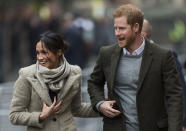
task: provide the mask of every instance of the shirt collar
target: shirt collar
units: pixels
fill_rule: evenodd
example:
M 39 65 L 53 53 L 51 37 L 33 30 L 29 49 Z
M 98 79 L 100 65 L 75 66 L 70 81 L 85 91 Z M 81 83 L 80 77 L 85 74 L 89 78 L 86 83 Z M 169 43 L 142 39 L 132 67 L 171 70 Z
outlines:
M 144 37 L 142 37 L 143 41 L 143 42 L 140 46 L 139 48 L 132 52 L 132 54 L 129 53 L 131 52 L 128 52 L 126 48 L 123 48 L 123 54 L 126 55 L 135 56 L 139 55 L 143 52 L 145 45 L 145 41 Z

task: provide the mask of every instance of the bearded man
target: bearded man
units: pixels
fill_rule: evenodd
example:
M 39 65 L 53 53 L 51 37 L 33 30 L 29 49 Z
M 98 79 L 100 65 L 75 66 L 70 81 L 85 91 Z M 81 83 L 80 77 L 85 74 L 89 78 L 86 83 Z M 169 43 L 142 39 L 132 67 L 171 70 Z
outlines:
M 117 44 L 112 45 L 101 48 L 97 60 L 96 64 L 88 82 L 88 90 L 93 108 L 103 116 L 103 130 L 106 131 L 181 131 L 182 127 L 183 101 L 182 90 L 178 73 L 173 55 L 171 51 L 161 48 L 156 44 L 150 44 L 141 34 L 143 24 L 144 16 L 143 12 L 135 6 L 130 4 L 119 6 L 113 14 L 115 35 L 117 40 Z M 105 82 L 107 84 L 108 96 L 108 100 L 105 100 L 104 91 Z

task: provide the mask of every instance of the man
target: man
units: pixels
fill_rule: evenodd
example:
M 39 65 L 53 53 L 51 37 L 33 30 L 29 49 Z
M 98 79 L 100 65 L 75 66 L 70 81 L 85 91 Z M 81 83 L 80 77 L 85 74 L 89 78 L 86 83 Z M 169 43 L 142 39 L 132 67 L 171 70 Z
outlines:
M 88 90 L 92 104 L 94 109 L 100 112 L 103 116 L 103 123 L 104 121 L 103 130 L 106 131 L 181 131 L 182 125 L 182 113 L 183 105 L 182 90 L 177 69 L 175 63 L 174 58 L 171 52 L 161 48 L 154 44 L 151 44 L 142 37 L 141 34 L 144 16 L 142 11 L 133 5 L 127 4 L 119 7 L 114 13 L 114 25 L 115 33 L 118 43 L 118 44 L 113 45 L 101 48 L 96 64 L 88 82 Z M 104 87 L 105 81 L 107 84 L 109 101 L 105 101 L 104 94 Z
M 144 19 L 143 24 L 143 25 L 142 29 L 141 34 L 152 43 L 153 43 L 155 42 L 151 39 L 152 33 L 152 27 L 148 20 L 146 19 Z
M 182 70 L 182 68 L 181 63 L 180 63 L 178 58 L 176 52 L 172 51 L 173 55 L 175 59 L 176 64 L 179 74 L 183 90 L 184 106 L 184 110 L 183 115 L 184 113 L 183 118 L 183 126 L 182 131 L 186 131 L 186 95 L 185 97 L 186 93 L 186 84 Z M 150 23 L 147 19 L 144 19 L 143 24 L 142 30 L 141 34 L 152 43 L 154 43 L 154 42 L 151 37 L 152 35 L 152 27 Z

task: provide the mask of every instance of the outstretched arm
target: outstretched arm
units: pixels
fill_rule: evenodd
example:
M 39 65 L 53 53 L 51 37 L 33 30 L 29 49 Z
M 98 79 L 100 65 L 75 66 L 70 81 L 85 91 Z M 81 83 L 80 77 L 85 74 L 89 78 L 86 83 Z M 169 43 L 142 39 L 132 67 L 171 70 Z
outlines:
M 79 117 L 97 117 L 100 115 L 94 111 L 90 103 L 82 103 L 81 100 L 82 102 L 81 95 L 81 82 L 80 82 L 81 80 L 79 82 L 79 84 L 73 85 L 77 87 L 74 88 L 78 88 L 78 92 L 77 93 L 74 97 L 72 101 L 72 112 L 74 116 Z

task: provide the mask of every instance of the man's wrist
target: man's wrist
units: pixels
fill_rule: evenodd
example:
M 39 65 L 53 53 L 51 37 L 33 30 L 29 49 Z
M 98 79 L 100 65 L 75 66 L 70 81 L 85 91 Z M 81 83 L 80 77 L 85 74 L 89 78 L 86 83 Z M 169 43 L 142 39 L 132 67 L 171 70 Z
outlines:
M 96 104 L 96 108 L 100 113 L 100 109 L 99 109 L 101 104 L 106 101 L 100 101 Z

